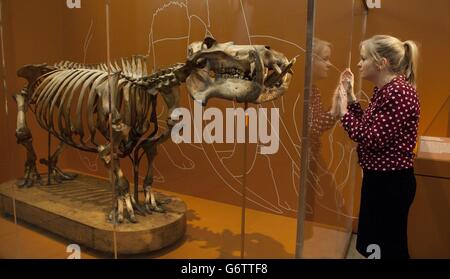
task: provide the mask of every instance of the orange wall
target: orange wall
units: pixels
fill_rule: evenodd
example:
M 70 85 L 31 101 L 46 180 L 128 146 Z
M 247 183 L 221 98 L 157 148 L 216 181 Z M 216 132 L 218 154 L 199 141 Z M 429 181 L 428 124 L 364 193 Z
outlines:
M 258 155 L 254 144 L 249 145 L 249 161 L 252 167 L 248 173 L 249 207 L 293 217 L 297 208 L 298 164 L 300 164 L 298 146 L 300 142 L 304 70 L 304 53 L 300 48 L 305 48 L 306 1 L 242 1 L 242 8 L 239 1 L 189 1 L 188 7 L 181 1 L 111 0 L 111 58 L 128 57 L 134 54 L 150 54 L 149 70 L 185 60 L 187 43 L 203 39 L 206 26 L 219 41 L 234 41 L 239 44 L 266 44 L 284 53 L 290 58 L 298 55 L 294 77 L 288 94 L 284 98 L 264 107 L 279 107 L 284 126 L 280 125 L 281 146 L 278 154 L 267 156 Z M 4 0 L 6 64 L 6 75 L 9 96 L 24 84 L 16 78 L 15 71 L 22 65 L 30 63 L 55 62 L 64 59 L 90 63 L 106 61 L 105 8 L 102 1 L 82 1 L 82 9 L 69 10 L 59 0 Z M 385 0 L 380 10 L 370 10 L 366 36 L 385 33 L 421 42 L 422 52 L 418 89 L 421 95 L 422 113 L 420 132 L 424 130 L 449 92 L 444 82 L 449 72 L 450 23 L 445 20 L 445 13 L 450 7 L 450 2 L 443 0 L 433 0 L 432 4 L 419 0 Z M 240 195 L 243 151 L 241 146 L 237 146 L 233 154 L 233 145 L 176 145 L 169 141 L 159 150 L 155 166 L 155 187 L 234 204 L 240 204 Z M 310 190 L 314 195 L 313 210 L 318 213 L 313 217 L 326 223 L 347 223 L 358 212 L 360 176 L 360 170 L 356 165 L 352 145 L 338 125 L 334 130 L 327 131 L 321 138 L 322 143 L 321 164 L 330 168 L 325 176 L 332 172 L 335 181 L 321 189 Z M 347 67 L 351 32 L 353 32 L 352 55 L 352 68 L 356 72 L 362 15 L 361 4 L 358 0 L 352 19 L 352 1 L 319 0 L 317 5 L 316 37 L 332 42 L 332 61 L 336 68 L 331 71 L 328 79 L 318 83 L 325 108 L 331 104 L 331 96 L 340 71 Z M 1 109 L 1 136 L 6 143 L 1 146 L 1 152 L 11 158 L 2 160 L 0 179 L 4 180 L 20 176 L 23 171 L 24 149 L 15 144 L 14 132 L 16 111 L 13 100 L 9 97 L 9 122 Z M 84 153 L 68 148 L 62 157 L 61 166 L 107 177 L 107 172 L 96 154 Z M 38 127 L 30 113 L 29 124 L 33 131 L 35 148 L 41 158 L 46 154 L 46 134 Z M 177 40 L 159 41 L 149 48 L 149 37 L 153 21 L 153 41 L 165 38 L 184 37 Z M 183 87 L 181 105 L 191 107 L 190 99 Z M 233 105 L 216 99 L 208 105 L 223 108 Z M 131 181 L 131 165 L 125 161 L 122 165 Z M 364 83 L 364 91 L 371 93 L 370 85 Z M 338 205 L 336 194 L 341 197 L 344 204 Z M 4 97 L 0 104 L 4 108 Z M 146 168 L 143 164 L 141 176 Z M 426 9 L 434 12 L 423 13 Z
M 296 216 L 299 166 L 299 149 L 302 107 L 305 34 L 306 1 L 243 1 L 242 7 L 239 1 L 190 1 L 187 7 L 183 1 L 126 1 L 112 0 L 111 5 L 111 58 L 126 57 L 135 54 L 149 54 L 149 70 L 185 60 L 187 43 L 205 38 L 205 26 L 220 41 L 234 41 L 239 44 L 266 44 L 290 57 L 298 56 L 294 77 L 289 91 L 285 98 L 264 106 L 280 108 L 282 122 L 280 126 L 281 145 L 278 153 L 267 157 L 256 153 L 256 144 L 249 144 L 248 205 L 257 209 L 289 216 Z M 64 59 L 93 63 L 106 61 L 105 8 L 100 1 L 82 1 L 82 9 L 69 10 L 59 1 L 5 1 L 8 18 L 6 29 L 9 92 L 17 91 L 24 82 L 15 78 L 15 72 L 22 64 L 47 62 L 51 63 Z M 240 204 L 240 199 L 243 150 L 241 145 L 220 144 L 214 145 L 176 145 L 169 141 L 160 150 L 155 166 L 155 187 L 234 204 Z M 351 1 L 334 2 L 328 0 L 321 10 L 332 7 L 333 14 L 319 13 L 317 27 L 322 38 L 332 42 L 334 50 L 333 61 L 337 68 L 343 69 L 346 65 L 348 51 L 339 52 L 348 48 L 348 39 L 352 28 L 351 11 Z M 61 166 L 107 177 L 107 172 L 96 154 L 83 153 L 73 149 L 67 149 L 61 161 Z M 322 189 L 311 189 L 310 193 L 321 194 L 313 210 L 321 213 L 315 214 L 315 218 L 334 223 L 336 217 L 335 186 L 328 185 Z M 2 179 L 20 176 L 23 170 L 24 149 L 14 144 L 15 111 L 14 104 L 10 102 L 11 111 L 8 138 L 12 145 L 7 151 L 14 158 L 10 173 L 2 173 Z M 34 135 L 34 142 L 39 158 L 46 155 L 46 133 L 38 128 L 30 112 L 29 123 Z M 330 97 L 339 72 L 333 69 L 329 79 L 319 84 L 326 108 L 330 105 Z M 335 175 L 340 182 L 344 181 L 340 195 L 352 195 L 351 179 L 346 178 L 346 169 L 340 168 Z M 339 154 L 339 146 L 329 146 L 324 153 L 321 163 L 327 162 L 330 151 Z M 149 48 L 149 34 L 152 28 L 154 41 L 165 38 L 184 37 L 177 40 L 159 41 Z M 185 107 L 193 107 L 183 87 L 181 104 Z M 214 99 L 209 106 L 230 107 L 231 103 Z M 335 137 L 345 144 L 349 144 L 341 130 Z M 352 204 L 349 197 L 343 212 L 350 214 Z M 128 162 L 122 162 L 125 172 L 129 175 L 132 168 Z M 332 162 L 332 168 L 339 168 L 339 159 Z M 145 163 L 141 170 L 145 171 Z
M 62 57 L 63 45 L 61 38 L 63 31 L 63 25 L 62 6 L 58 0 L 49 0 L 44 4 L 41 0 L 19 1 L 2 0 L 2 25 L 4 32 L 3 43 L 5 50 L 6 69 L 4 70 L 7 87 L 6 98 L 3 87 L 2 92 L 0 116 L 2 134 L 1 149 L 2 154 L 0 178 L 2 181 L 18 177 L 23 174 L 25 155 L 24 148 L 17 145 L 14 134 L 16 123 L 17 108 L 12 98 L 14 93 L 18 92 L 25 82 L 17 78 L 16 72 L 19 67 L 26 64 L 39 63 L 58 60 Z M 29 117 L 29 125 L 33 132 L 35 147 L 38 153 L 45 154 L 47 148 L 42 144 L 48 136 L 43 130 Z M 8 105 L 8 114 L 4 111 L 6 101 Z

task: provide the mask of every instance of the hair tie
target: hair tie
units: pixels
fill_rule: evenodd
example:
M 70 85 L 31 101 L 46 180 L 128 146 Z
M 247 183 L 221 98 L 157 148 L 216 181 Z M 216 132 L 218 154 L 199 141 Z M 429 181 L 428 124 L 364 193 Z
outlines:
M 409 44 L 406 42 L 404 42 L 403 45 L 405 49 L 409 49 Z

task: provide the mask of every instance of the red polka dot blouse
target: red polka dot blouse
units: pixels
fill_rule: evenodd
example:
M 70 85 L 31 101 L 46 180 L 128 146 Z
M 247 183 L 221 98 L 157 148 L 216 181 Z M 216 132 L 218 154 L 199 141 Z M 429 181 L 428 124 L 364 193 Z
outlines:
M 413 159 L 415 155 L 413 151 L 415 147 L 417 134 L 420 111 L 420 106 L 418 96 L 415 88 L 408 83 L 403 75 L 399 75 L 380 89 L 374 87 L 374 93 L 366 110 L 363 111 L 359 103 L 355 103 L 348 105 L 348 112 L 342 117 L 341 121 L 350 138 L 354 141 L 358 143 L 357 151 L 360 165 L 364 170 L 387 171 L 406 169 L 413 167 Z

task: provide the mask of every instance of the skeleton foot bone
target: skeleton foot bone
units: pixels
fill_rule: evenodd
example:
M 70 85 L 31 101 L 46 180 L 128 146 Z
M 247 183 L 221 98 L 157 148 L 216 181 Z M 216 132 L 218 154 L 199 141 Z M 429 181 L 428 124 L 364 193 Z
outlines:
M 35 182 L 37 182 L 42 185 L 42 180 L 40 175 L 37 170 L 35 162 L 28 162 L 27 160 L 25 167 L 25 174 L 23 178 L 18 180 L 16 184 L 19 188 L 24 188 L 22 187 L 28 188 L 33 186 Z
M 135 216 L 131 199 L 132 199 L 129 193 L 128 193 L 124 195 L 119 195 L 116 199 L 116 204 L 112 211 L 110 212 L 109 217 L 109 221 L 112 222 L 119 223 L 123 223 L 124 219 L 124 207 L 127 209 L 126 212 L 127 213 L 126 218 L 132 223 L 136 223 L 138 222 Z
M 40 163 L 49 166 L 49 179 L 50 183 L 54 182 L 57 184 L 61 183 L 63 181 L 67 181 L 74 180 L 77 176 L 77 174 L 71 174 L 63 172 L 59 167 L 57 167 L 55 162 L 51 162 L 54 160 L 51 160 L 50 162 L 46 159 L 40 159 Z
M 167 211 L 161 206 L 163 203 L 167 203 L 167 201 L 157 201 L 154 194 L 149 186 L 144 188 L 145 190 L 145 200 L 144 205 L 147 212 L 151 214 L 153 212 L 164 213 Z

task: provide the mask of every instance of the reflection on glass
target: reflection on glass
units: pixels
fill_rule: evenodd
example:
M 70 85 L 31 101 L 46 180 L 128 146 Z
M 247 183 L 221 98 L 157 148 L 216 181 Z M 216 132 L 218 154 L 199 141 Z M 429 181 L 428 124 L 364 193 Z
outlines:
M 306 204 L 307 218 L 311 220 L 320 221 L 320 217 L 316 213 L 315 202 L 316 198 L 321 200 L 322 205 L 332 208 L 335 207 L 336 199 L 342 199 L 337 191 L 329 169 L 322 155 L 322 147 L 321 138 L 323 134 L 334 126 L 338 119 L 338 117 L 332 114 L 330 110 L 326 110 L 323 104 L 321 92 L 318 85 L 322 81 L 328 78 L 331 65 L 331 44 L 316 37 L 313 42 L 313 84 L 312 91 L 310 95 L 309 116 L 309 125 L 310 157 L 307 183 L 309 192 L 309 199 Z
M 332 67 L 338 69 L 331 63 L 333 46 L 330 42 L 319 38 L 313 38 L 313 84 L 310 96 L 309 111 L 309 121 L 308 125 L 310 146 L 309 147 L 309 165 L 306 182 L 307 192 L 305 208 L 306 208 L 304 257 L 309 258 L 320 258 L 325 257 L 338 258 L 343 256 L 351 227 L 351 218 L 352 205 L 348 203 L 352 196 L 351 171 L 353 167 L 351 157 L 352 152 L 351 144 L 343 138 L 337 124 L 338 116 L 330 109 L 335 101 L 336 92 L 330 91 L 328 84 L 336 84 L 338 80 L 331 80 L 336 75 L 331 75 L 330 71 Z M 325 104 L 331 104 L 328 110 Z M 322 85 L 327 89 L 321 90 Z
M 88 237 L 86 231 L 79 232 L 80 239 L 74 243 L 56 236 L 44 237 L 32 228 L 23 235 L 22 251 L 34 251 L 38 257 L 67 257 L 66 246 L 79 243 L 82 257 L 100 257 L 127 256 L 120 235 L 175 213 L 177 208 L 169 208 L 167 213 L 155 212 L 140 217 L 135 202 L 152 201 L 149 191 L 150 184 L 156 191 L 156 201 L 166 202 L 164 195 L 184 201 L 188 204 L 186 237 L 159 253 L 146 253 L 143 257 L 169 257 L 228 258 L 239 257 L 240 235 L 243 144 L 197 142 L 176 144 L 170 139 L 158 147 L 158 157 L 155 146 L 146 141 L 139 153 L 129 152 L 127 136 L 137 137 L 139 127 L 131 125 L 131 118 L 139 118 L 150 134 L 158 127 L 161 133 L 167 126 L 167 120 L 172 108 L 159 93 L 158 104 L 152 96 L 135 88 L 124 78 L 113 79 L 115 71 L 122 70 L 122 75 L 139 67 L 135 60 L 128 58 L 123 65 L 120 59 L 137 55 L 148 60 L 141 63 L 142 74 L 148 77 L 175 63 L 185 62 L 190 43 L 204 40 L 206 34 L 220 42 L 234 41 L 236 45 L 266 45 L 290 58 L 297 57 L 289 92 L 279 99 L 251 108 L 255 111 L 265 110 L 259 119 L 267 125 L 266 135 L 278 144 L 275 154 L 262 154 L 262 142 L 249 144 L 246 244 L 246 257 L 292 258 L 295 246 L 296 206 L 298 192 L 300 141 L 298 119 L 302 109 L 301 96 L 303 85 L 302 63 L 304 51 L 298 26 L 305 23 L 306 0 L 282 3 L 270 1 L 134 1 L 111 0 L 107 14 L 104 1 L 84 1 L 80 9 L 54 5 L 54 1 L 27 1 L 9 1 L 16 40 L 10 42 L 16 52 L 9 72 L 14 72 L 23 65 L 47 62 L 49 66 L 60 61 L 75 61 L 65 65 L 73 68 L 61 74 L 59 84 L 76 86 L 70 110 L 62 110 L 63 122 L 61 134 L 71 138 L 77 147 L 84 146 L 92 152 L 70 147 L 59 150 L 59 142 L 53 135 L 50 160 L 48 156 L 48 134 L 31 116 L 27 123 L 33 132 L 33 142 L 37 158 L 46 157 L 47 165 L 36 164 L 37 173 L 46 173 L 50 162 L 58 163 L 60 169 L 52 168 L 57 177 L 65 178 L 68 169 L 80 172 L 77 185 L 67 181 L 57 185 L 35 185 L 34 189 L 54 196 L 50 204 L 63 207 L 63 200 L 71 203 L 70 211 L 81 210 L 85 217 L 89 215 L 105 232 L 95 249 L 106 251 L 106 255 L 87 250 L 83 244 Z M 337 211 L 343 197 L 327 164 L 325 149 L 321 141 L 337 122 L 325 108 L 329 97 L 321 85 L 329 80 L 331 44 L 317 39 L 315 45 L 314 91 L 311 97 L 311 158 L 308 180 L 312 199 L 308 200 L 309 219 L 318 223 L 336 224 L 326 216 L 326 207 Z M 196 107 L 183 84 L 179 93 L 179 105 L 194 114 Z M 22 144 L 14 150 L 14 170 L 22 174 L 26 148 Z M 40 119 L 51 121 L 58 128 L 58 97 L 49 94 L 48 104 L 54 108 L 54 120 L 40 110 Z M 239 107 L 231 101 L 211 99 L 205 109 L 216 107 L 226 116 L 225 109 Z M 36 252 L 30 240 L 40 236 L 37 246 L 48 241 L 55 245 L 48 253 Z M 91 125 L 95 133 L 85 124 L 82 136 L 78 124 L 88 122 L 86 112 L 90 107 L 98 118 Z M 24 87 L 13 74 L 15 93 Z M 84 70 L 90 64 L 100 65 L 100 72 Z M 10 142 L 14 141 L 15 120 L 8 133 Z M 110 52 L 106 53 L 105 41 L 109 35 Z M 136 162 L 143 158 L 141 165 L 126 159 L 129 154 Z M 67 126 L 66 119 L 82 119 Z M 53 226 L 61 219 L 44 220 Z M 84 75 L 79 83 L 73 82 L 76 75 Z M 105 32 L 108 14 L 111 30 Z M 204 127 L 211 121 L 200 119 Z M 133 102 L 135 110 L 131 111 L 128 102 Z M 26 34 L 34 33 L 32 43 Z M 75 109 L 80 99 L 82 110 Z M 267 19 L 269 13 L 273 14 L 269 25 Z M 108 174 L 109 167 L 113 167 L 113 175 Z M 34 66 L 33 71 L 47 68 Z M 22 184 L 29 185 L 32 176 Z M 86 84 L 84 99 L 80 97 Z M 117 94 L 109 100 L 109 93 Z M 27 17 L 34 20 L 31 26 Z M 69 251 L 77 251 L 71 245 Z M 104 167 L 103 161 L 111 162 Z M 116 197 L 114 192 L 123 194 Z

